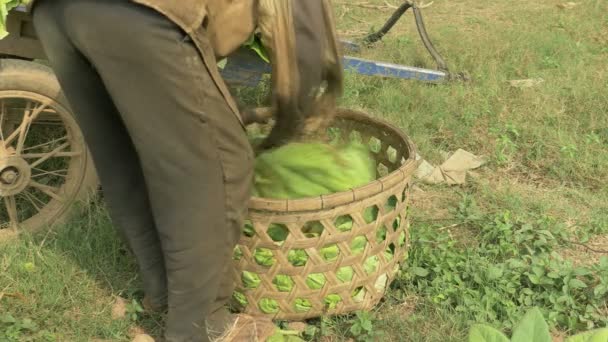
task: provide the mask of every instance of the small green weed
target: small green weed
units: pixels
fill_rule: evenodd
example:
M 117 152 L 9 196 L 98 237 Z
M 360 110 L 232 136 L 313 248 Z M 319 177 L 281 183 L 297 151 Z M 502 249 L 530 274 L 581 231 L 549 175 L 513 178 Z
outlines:
M 352 325 L 349 331 L 355 339 L 356 341 L 365 342 L 370 342 L 377 341 L 381 340 L 383 335 L 384 335 L 382 331 L 378 331 L 374 329 L 374 316 L 368 312 L 356 312 L 356 317 L 350 321 Z
M 7 342 L 50 341 L 56 341 L 55 335 L 45 330 L 41 330 L 35 322 L 28 318 L 18 319 L 9 313 L 0 314 L 0 341 Z
M 608 218 L 602 217 L 598 215 L 598 217 L 592 219 L 585 225 L 579 229 L 575 229 L 575 234 L 579 240 L 579 241 L 584 243 L 588 241 L 592 236 L 599 235 L 604 235 L 608 234 Z
M 520 133 L 516 126 L 512 124 L 508 124 L 503 128 L 496 128 L 491 131 L 496 137 L 496 147 L 495 154 L 496 162 L 500 165 L 510 162 L 518 151 L 518 144 L 517 142 L 520 137 Z
M 574 144 L 569 144 L 562 146 L 560 150 L 562 153 L 564 157 L 571 158 L 575 158 L 578 152 L 578 147 Z
M 133 299 L 126 307 L 126 314 L 129 319 L 134 322 L 138 320 L 140 315 L 144 312 L 143 308 L 136 299 Z

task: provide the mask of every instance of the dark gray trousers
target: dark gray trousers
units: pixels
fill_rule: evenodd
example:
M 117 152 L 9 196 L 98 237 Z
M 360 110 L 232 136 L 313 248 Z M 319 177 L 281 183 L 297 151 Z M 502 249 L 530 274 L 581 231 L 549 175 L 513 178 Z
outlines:
M 173 23 L 153 10 L 122 0 L 40 0 L 34 10 L 34 23 L 49 59 L 75 115 L 94 159 L 113 221 L 123 231 L 138 261 L 145 292 L 154 306 L 161 307 L 169 303 L 165 334 L 167 341 L 208 341 L 203 324 L 206 318 L 225 303 L 233 289 L 228 273 L 233 249 L 239 237 L 241 222 L 246 211 L 252 175 L 253 154 L 242 125 L 229 108 L 206 68 L 199 52 L 187 35 Z

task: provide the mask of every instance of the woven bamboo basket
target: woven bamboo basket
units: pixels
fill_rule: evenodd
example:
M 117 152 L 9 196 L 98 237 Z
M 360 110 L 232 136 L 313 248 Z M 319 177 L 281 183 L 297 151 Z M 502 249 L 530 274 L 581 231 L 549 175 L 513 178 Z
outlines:
M 342 314 L 359 310 L 369 310 L 378 304 L 396 274 L 399 264 L 407 257 L 409 221 L 408 217 L 409 185 L 417 165 L 415 147 L 403 132 L 388 123 L 351 110 L 341 110 L 327 134 L 345 141 L 358 140 L 369 145 L 378 166 L 377 180 L 367 185 L 345 192 L 312 198 L 293 200 L 276 200 L 253 198 L 250 204 L 250 211 L 246 223 L 256 234 L 243 235 L 235 251 L 235 266 L 233 276 L 237 285 L 235 295 L 237 308 L 243 312 L 254 315 L 268 315 L 274 319 L 287 320 L 301 320 L 326 315 Z M 286 230 L 287 238 L 281 243 L 276 243 L 268 233 L 270 226 L 281 227 Z M 337 246 L 339 254 L 329 262 L 321 256 L 322 249 L 328 246 Z M 271 266 L 263 266 L 256 261 L 254 254 L 262 250 L 274 260 Z M 322 233 L 312 239 L 302 231 L 312 223 L 323 227 Z M 352 228 L 346 232 L 337 228 L 337 222 L 345 218 L 352 220 Z M 297 252 L 307 256 L 305 263 L 294 264 L 290 259 L 290 253 Z M 364 249 L 354 254 L 351 250 L 351 243 L 357 239 L 366 241 Z M 247 287 L 243 280 L 246 273 L 256 277 L 256 288 Z M 291 283 L 288 291 L 282 292 L 276 281 L 278 276 Z M 312 274 L 316 280 L 322 279 L 321 286 L 311 287 L 309 281 Z M 345 281 L 337 275 L 345 271 L 352 275 L 351 281 Z M 270 305 L 275 310 L 263 310 L 264 305 Z M 376 214 L 370 218 L 367 214 L 371 211 Z M 328 304 L 326 298 L 333 298 L 333 302 Z

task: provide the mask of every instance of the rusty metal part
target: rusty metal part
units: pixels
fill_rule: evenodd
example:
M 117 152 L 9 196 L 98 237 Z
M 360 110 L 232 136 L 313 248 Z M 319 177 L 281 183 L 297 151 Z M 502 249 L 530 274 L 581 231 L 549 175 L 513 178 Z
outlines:
M 377 31 L 370 34 L 363 39 L 363 42 L 367 44 L 372 44 L 381 40 L 394 26 L 406 12 L 406 11 L 411 8 L 415 5 L 410 1 L 406 1 L 398 7 L 387 21 L 380 30 Z
M 0 158 L 0 197 L 14 196 L 22 192 L 29 185 L 31 174 L 31 168 L 27 161 L 16 155 L 5 155 Z

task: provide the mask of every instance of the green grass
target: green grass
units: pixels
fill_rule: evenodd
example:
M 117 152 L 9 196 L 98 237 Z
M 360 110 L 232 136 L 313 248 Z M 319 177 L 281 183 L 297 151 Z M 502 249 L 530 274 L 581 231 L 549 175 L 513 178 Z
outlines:
M 608 87 L 608 2 L 601 0 L 580 1 L 576 8 L 567 11 L 556 6 L 562 1 L 459 1 L 437 0 L 424 11 L 428 32 L 454 72 L 468 72 L 472 82 L 429 85 L 411 81 L 387 80 L 349 75 L 343 105 L 388 119 L 408 133 L 416 143 L 422 156 L 434 163 L 442 163 L 442 152 L 464 149 L 489 158 L 489 163 L 463 187 L 419 185 L 413 195 L 411 256 L 384 302 L 370 317 L 375 332 L 383 333 L 381 341 L 463 341 L 472 322 L 485 321 L 508 330 L 529 305 L 539 305 L 556 331 L 568 333 L 607 323 L 607 295 L 594 295 L 592 290 L 608 278 L 600 268 L 600 255 L 568 241 L 582 241 L 598 249 L 608 249 Z M 0 246 L 0 307 L 0 341 L 4 330 L 20 341 L 29 336 L 34 340 L 87 341 L 92 339 L 127 340 L 134 325 L 157 331 L 161 325 L 159 317 L 138 316 L 138 321 L 112 320 L 111 311 L 115 295 L 140 300 L 141 294 L 133 260 L 114 231 L 103 209 L 94 206 L 83 217 L 47 236 L 22 237 L 19 241 Z M 434 67 L 417 36 L 410 13 L 381 43 L 361 53 L 362 57 L 425 67 Z M 380 26 L 391 11 L 367 9 L 351 5 L 336 5 L 339 28 L 343 34 L 362 34 Z M 350 338 L 354 317 L 340 317 L 317 322 L 320 332 L 338 341 Z M 529 283 L 533 266 L 558 272 L 551 285 Z M 551 231 L 553 238 L 529 251 L 519 249 L 528 237 L 539 240 L 538 230 Z M 515 280 L 485 279 L 489 265 L 498 265 Z M 521 89 L 510 86 L 508 80 L 542 78 L 544 82 L 532 88 Z M 564 291 L 560 282 L 566 279 L 568 272 L 579 272 L 574 278 L 585 283 L 572 282 L 575 288 Z M 531 224 L 532 230 L 515 240 L 504 232 Z M 566 306 L 556 307 L 550 296 L 568 295 Z M 258 102 L 264 98 L 259 92 L 245 91 L 248 100 Z M 469 273 L 472 277 L 458 285 L 453 276 Z M 506 265 L 511 258 L 523 262 L 525 266 L 517 267 Z M 519 295 L 525 287 L 530 289 L 529 300 Z M 577 312 L 582 317 L 568 318 L 567 312 Z M 559 265 L 542 263 L 557 259 Z M 511 213 L 509 223 L 504 218 L 505 212 Z M 378 0 L 369 3 L 385 4 Z
M 4 295 L 1 304 L 0 323 L 4 315 L 9 314 L 17 320 L 31 319 L 38 326 L 32 331 L 22 331 L 20 336 L 14 341 L 20 341 L 29 336 L 36 336 L 33 341 L 40 340 L 39 334 L 46 333 L 55 337 L 52 341 L 87 341 L 93 338 L 116 340 L 123 340 L 133 322 L 122 320 L 113 320 L 111 314 L 114 295 L 129 298 L 141 298 L 134 261 L 111 225 L 107 215 L 100 207 L 94 206 L 87 214 L 53 233 L 34 237 L 22 236 L 20 242 L 3 245 L 0 260 L 0 286 Z M 12 324 L 0 325 L 8 330 Z M 0 329 L 0 341 L 3 337 L 11 341 L 7 336 L 3 336 Z

